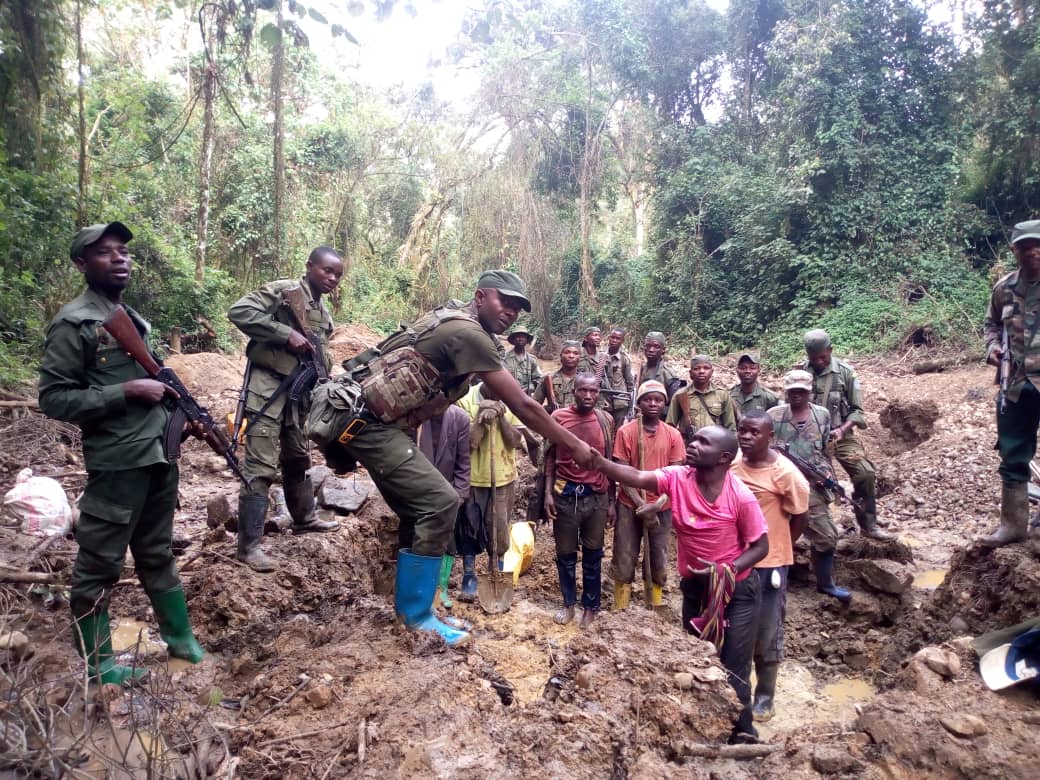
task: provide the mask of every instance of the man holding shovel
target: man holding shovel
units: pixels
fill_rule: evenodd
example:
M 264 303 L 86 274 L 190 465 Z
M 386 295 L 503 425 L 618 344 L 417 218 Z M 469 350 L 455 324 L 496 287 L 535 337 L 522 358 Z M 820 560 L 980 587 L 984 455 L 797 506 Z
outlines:
M 568 446 L 554 445 L 546 455 L 545 511 L 553 522 L 557 565 L 564 607 L 553 618 L 561 626 L 574 619 L 577 600 L 576 570 L 579 543 L 582 551 L 582 629 L 590 626 L 600 608 L 601 590 L 601 568 L 605 528 L 613 525 L 615 517 L 613 481 L 600 472 L 578 464 Z M 552 416 L 554 420 L 592 450 L 606 457 L 612 450 L 613 422 L 607 413 L 596 408 L 599 396 L 599 381 L 593 374 L 578 374 L 575 380 L 575 405 L 556 410 Z
M 635 572 L 635 564 L 643 542 L 643 573 L 646 607 L 653 607 L 662 605 L 662 590 L 667 580 L 667 553 L 672 521 L 666 498 L 653 492 L 644 493 L 623 485 L 619 492 L 611 569 L 614 582 L 614 610 L 628 608 Z M 663 423 L 661 413 L 667 402 L 667 392 L 663 383 L 652 380 L 643 383 L 638 389 L 636 401 L 639 416 L 621 427 L 618 431 L 613 450 L 613 459 L 617 462 L 642 470 L 652 471 L 672 465 L 681 465 L 685 458 L 685 446 L 678 430 Z
M 509 545 L 509 521 L 514 514 L 516 481 L 518 476 L 516 464 L 516 449 L 522 442 L 519 420 L 487 385 L 482 383 L 474 386 L 459 404 L 470 417 L 470 492 L 461 529 L 458 534 L 459 551 L 463 558 L 463 582 L 459 600 L 472 601 L 477 594 L 475 567 L 476 555 L 483 550 L 488 554 L 489 570 L 501 571 L 501 558 Z

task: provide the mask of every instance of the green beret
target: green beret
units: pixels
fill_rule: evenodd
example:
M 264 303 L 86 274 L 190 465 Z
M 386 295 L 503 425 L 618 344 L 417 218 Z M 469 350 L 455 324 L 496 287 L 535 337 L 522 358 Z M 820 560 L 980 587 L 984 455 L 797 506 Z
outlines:
M 813 329 L 804 334 L 804 346 L 808 354 L 816 354 L 825 350 L 831 346 L 831 340 L 829 335 L 825 330 L 819 329 Z

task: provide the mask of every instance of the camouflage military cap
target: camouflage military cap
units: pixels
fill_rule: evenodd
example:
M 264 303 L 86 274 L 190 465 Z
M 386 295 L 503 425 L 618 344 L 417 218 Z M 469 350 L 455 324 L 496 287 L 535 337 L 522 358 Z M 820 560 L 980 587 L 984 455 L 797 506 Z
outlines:
M 745 350 L 738 355 L 738 365 L 746 360 L 757 365 L 761 362 L 759 353 L 755 350 Z
M 496 289 L 502 294 L 520 300 L 525 311 L 531 312 L 531 304 L 527 296 L 527 287 L 524 281 L 516 274 L 507 270 L 498 269 L 484 271 L 477 283 L 477 289 Z
M 70 257 L 73 261 L 82 256 L 83 251 L 89 246 L 102 238 L 106 234 L 111 233 L 124 242 L 130 241 L 133 237 L 132 232 L 121 222 L 116 221 L 108 223 L 99 223 L 82 228 L 75 236 L 71 244 Z
M 1011 241 L 1012 245 L 1021 240 L 1030 239 L 1035 239 L 1040 240 L 1040 220 L 1031 220 L 1015 224 L 1013 229 Z
M 808 354 L 816 354 L 823 351 L 832 346 L 830 336 L 825 330 L 819 329 L 814 329 L 805 333 L 804 338 L 804 346 Z
M 576 340 L 564 340 L 561 345 L 561 352 L 565 349 L 570 348 L 581 349 L 581 343 Z
M 514 336 L 521 335 L 526 337 L 528 344 L 532 344 L 535 340 L 535 335 L 522 326 L 515 326 L 508 334 L 506 338 L 509 343 L 514 343 Z
M 666 348 L 667 344 L 664 334 L 656 331 L 652 331 L 647 333 L 644 339 L 644 345 L 650 342 L 654 342 L 660 344 L 662 348 Z
M 808 371 L 797 369 L 789 372 L 784 376 L 783 381 L 784 391 L 799 389 L 812 392 L 813 386 L 813 380 L 812 376 Z
M 707 363 L 711 365 L 712 361 L 711 357 L 705 354 L 695 354 L 690 358 L 690 363 L 691 367 L 697 364 L 702 363 Z
M 583 332 L 583 338 L 588 336 L 593 333 L 601 333 L 601 329 L 597 326 L 588 326 Z

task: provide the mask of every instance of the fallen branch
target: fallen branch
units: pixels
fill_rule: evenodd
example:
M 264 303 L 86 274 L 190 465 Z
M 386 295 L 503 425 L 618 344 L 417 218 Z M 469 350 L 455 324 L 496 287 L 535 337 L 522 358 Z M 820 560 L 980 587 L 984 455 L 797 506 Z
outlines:
M 14 400 L 0 400 L 0 408 L 38 408 L 38 401 L 35 399 L 18 399 Z
M 746 760 L 760 758 L 767 756 L 782 749 L 782 745 L 762 744 L 750 744 L 722 745 L 695 743 L 684 743 L 681 747 L 680 756 L 716 759 L 723 759 Z
M 933 360 L 923 361 L 913 364 L 912 371 L 916 375 L 927 373 L 941 372 L 948 368 L 971 363 L 985 362 L 985 355 L 981 354 L 975 354 L 961 355 Z
M 314 736 L 345 726 L 349 725 L 354 721 L 342 721 L 322 728 L 267 740 L 259 743 L 256 748 L 268 747 L 273 745 Z
M 53 572 L 34 572 L 4 569 L 0 569 L 0 582 L 40 584 L 49 584 L 58 582 L 62 579 L 59 573 Z

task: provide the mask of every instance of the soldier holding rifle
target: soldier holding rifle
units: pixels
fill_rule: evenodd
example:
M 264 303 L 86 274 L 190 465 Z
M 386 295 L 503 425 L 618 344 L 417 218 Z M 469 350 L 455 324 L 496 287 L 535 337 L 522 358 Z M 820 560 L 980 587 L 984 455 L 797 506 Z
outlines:
M 1040 423 L 1040 339 L 1036 336 L 1040 328 L 1040 220 L 1031 220 L 1014 225 L 1011 242 L 1018 268 L 998 281 L 994 287 L 984 327 L 987 350 L 987 362 L 999 368 L 998 378 L 1001 388 L 997 408 L 997 445 L 1001 461 L 999 471 L 1002 482 L 1000 528 L 980 541 L 987 546 L 995 547 L 1025 540 L 1029 513 L 1028 483 L 1030 478 L 1030 465 L 1036 450 L 1037 428 Z
M 73 571 L 70 605 L 75 623 L 74 637 L 78 651 L 86 658 L 91 680 L 105 684 L 127 684 L 145 675 L 146 669 L 116 664 L 112 648 L 108 609 L 109 596 L 120 576 L 128 546 L 133 553 L 135 570 L 152 604 L 162 637 L 168 643 L 170 655 L 198 663 L 205 653 L 191 631 L 186 603 L 171 550 L 173 516 L 177 501 L 179 468 L 163 447 L 172 413 L 165 402 L 184 398 L 168 384 L 154 379 L 104 325 L 116 314 L 128 320 L 140 346 L 151 328 L 141 316 L 121 303 L 133 266 L 127 245 L 134 235 L 122 222 L 91 225 L 77 232 L 69 253 L 88 288 L 59 311 L 48 327 L 39 383 L 39 408 L 50 417 L 75 423 L 81 428 L 84 460 L 88 474 L 76 534 L 79 547 Z M 144 346 L 142 358 L 159 367 Z M 178 445 L 184 424 L 172 433 Z M 209 414 L 208 438 L 215 436 Z
M 321 298 L 337 289 L 344 270 L 343 258 L 333 248 L 323 246 L 311 251 L 302 280 L 275 280 L 239 299 L 228 312 L 229 320 L 250 338 L 247 348 L 247 394 L 235 418 L 240 424 L 243 405 L 245 412 L 245 452 L 243 470 L 249 482 L 240 490 L 237 557 L 258 572 L 272 572 L 278 567 L 260 548 L 268 502 L 269 488 L 281 467 L 286 504 L 292 519 L 294 533 L 333 531 L 340 526 L 337 522 L 318 519 L 312 486 L 307 473 L 311 463 L 303 428 L 308 394 L 318 379 L 327 379 L 330 365 L 326 350 L 334 324 Z

